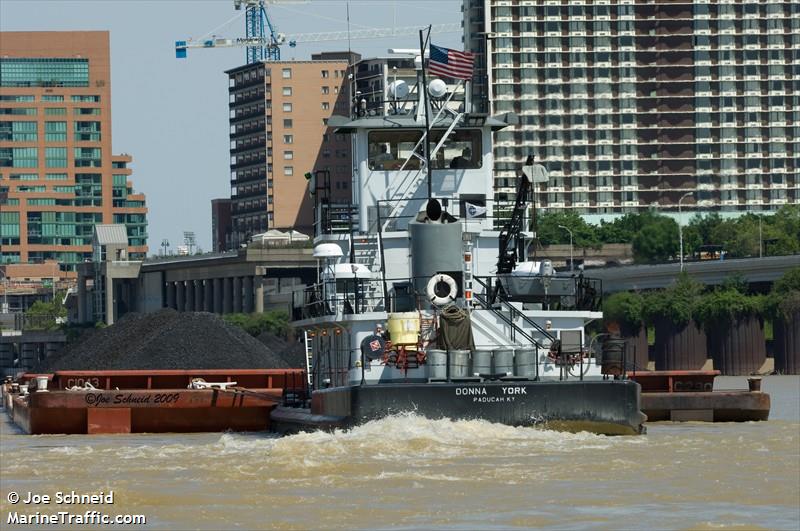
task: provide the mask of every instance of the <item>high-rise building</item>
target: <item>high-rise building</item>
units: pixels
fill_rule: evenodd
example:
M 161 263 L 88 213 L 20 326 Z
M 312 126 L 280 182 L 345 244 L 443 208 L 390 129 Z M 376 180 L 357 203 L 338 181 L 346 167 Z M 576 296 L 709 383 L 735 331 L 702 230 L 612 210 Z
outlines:
M 675 212 L 681 203 L 684 212 L 715 211 L 736 213 L 773 210 L 787 203 L 800 203 L 800 3 L 793 1 L 718 0 L 673 1 L 663 0 L 528 1 L 464 0 L 465 47 L 478 53 L 478 74 L 473 84 L 473 105 L 498 113 L 512 110 L 520 116 L 520 124 L 495 133 L 496 188 L 501 198 L 513 199 L 516 171 L 530 154 L 549 169 L 549 183 L 538 187 L 536 203 L 549 209 L 566 209 L 583 214 L 607 215 L 656 208 Z M 480 100 L 487 93 L 490 101 Z
M 145 196 L 133 193 L 129 155 L 112 155 L 109 33 L 104 31 L 81 32 L 0 32 L 0 263 L 42 263 L 46 260 L 57 260 L 65 270 L 75 270 L 75 265 L 91 258 L 93 226 L 99 223 L 120 223 L 126 225 L 128 238 L 128 258 L 141 259 L 147 254 Z
M 211 199 L 212 229 L 212 252 L 220 252 L 226 250 L 229 246 L 228 242 L 231 235 L 231 200 L 228 198 Z
M 313 203 L 305 174 L 320 170 L 329 170 L 332 200 L 345 202 L 349 199 L 352 174 L 350 140 L 346 135 L 335 134 L 326 124 L 333 114 L 348 115 L 350 102 L 346 72 L 352 61 L 347 53 L 335 52 L 315 55 L 311 61 L 271 61 L 244 65 L 228 71 L 230 100 L 231 210 L 232 234 L 227 246 L 236 247 L 253 235 L 271 229 L 295 229 L 311 234 L 313 230 Z

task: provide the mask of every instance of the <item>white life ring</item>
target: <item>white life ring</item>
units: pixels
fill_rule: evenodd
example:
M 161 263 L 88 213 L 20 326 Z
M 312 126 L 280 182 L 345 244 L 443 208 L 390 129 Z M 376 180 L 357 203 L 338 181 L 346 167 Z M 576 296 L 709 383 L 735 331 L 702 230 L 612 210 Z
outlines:
M 458 293 L 458 289 L 455 280 L 450 276 L 446 274 L 437 274 L 432 276 L 426 287 L 426 294 L 428 298 L 434 305 L 441 306 L 448 304 L 456 299 Z M 448 293 L 444 296 L 437 295 L 435 287 L 440 283 L 445 283 L 448 287 Z

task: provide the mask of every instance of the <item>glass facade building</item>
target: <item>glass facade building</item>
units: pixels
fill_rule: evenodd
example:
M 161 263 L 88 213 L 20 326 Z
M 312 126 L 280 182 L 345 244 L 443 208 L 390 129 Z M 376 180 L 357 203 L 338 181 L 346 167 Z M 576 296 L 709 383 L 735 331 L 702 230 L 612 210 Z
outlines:
M 109 37 L 107 32 L 5 32 L 0 35 L 2 46 L 0 57 L 0 263 L 41 263 L 47 260 L 57 260 L 63 270 L 75 270 L 77 264 L 91 258 L 93 228 L 96 223 L 124 223 L 127 228 L 129 243 L 128 256 L 132 259 L 143 258 L 147 252 L 147 227 L 145 197 L 134 192 L 130 179 L 132 158 L 128 155 L 112 155 L 111 148 Z
M 496 187 L 499 199 L 513 200 L 517 171 L 530 154 L 549 169 L 549 183 L 537 186 L 536 204 L 545 208 L 606 216 L 655 208 L 665 211 L 677 210 L 680 197 L 690 193 L 681 203 L 683 211 L 769 211 L 800 200 L 800 5 L 794 1 L 759 1 L 527 0 L 464 0 L 465 47 L 479 54 L 477 75 L 473 85 L 473 102 L 479 111 L 498 113 L 512 111 L 520 116 L 520 125 L 495 133 Z

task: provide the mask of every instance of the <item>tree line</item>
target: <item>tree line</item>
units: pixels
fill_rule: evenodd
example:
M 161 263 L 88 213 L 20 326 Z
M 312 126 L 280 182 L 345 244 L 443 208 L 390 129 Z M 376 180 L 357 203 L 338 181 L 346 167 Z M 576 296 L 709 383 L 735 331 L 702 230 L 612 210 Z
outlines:
M 782 278 L 776 281 L 768 294 L 751 293 L 746 282 L 736 277 L 728 278 L 723 285 L 714 287 L 705 286 L 692 279 L 684 272 L 679 275 L 675 284 L 665 289 L 645 293 L 629 292 L 614 293 L 603 301 L 604 324 L 616 323 L 622 336 L 629 337 L 637 335 L 642 326 L 652 325 L 659 320 L 665 320 L 674 325 L 681 326 L 693 321 L 708 331 L 718 328 L 726 329 L 742 318 L 755 317 L 772 321 L 790 319 L 793 314 L 800 311 L 800 266 L 786 271 Z
M 597 225 L 587 223 L 582 216 L 576 213 L 549 212 L 539 215 L 537 225 L 537 234 L 542 245 L 569 244 L 569 233 L 559 226 L 567 227 L 573 232 L 573 247 L 598 249 L 604 244 L 631 244 L 635 262 L 640 263 L 655 263 L 679 259 L 679 226 L 675 219 L 650 210 L 639 213 L 629 213 L 608 222 L 604 221 Z M 733 218 L 725 218 L 717 213 L 703 215 L 697 214 L 683 226 L 684 256 L 694 256 L 705 246 L 720 246 L 727 257 L 735 258 L 742 257 L 786 255 L 800 253 L 800 205 L 785 205 L 772 214 L 762 215 L 749 213 Z

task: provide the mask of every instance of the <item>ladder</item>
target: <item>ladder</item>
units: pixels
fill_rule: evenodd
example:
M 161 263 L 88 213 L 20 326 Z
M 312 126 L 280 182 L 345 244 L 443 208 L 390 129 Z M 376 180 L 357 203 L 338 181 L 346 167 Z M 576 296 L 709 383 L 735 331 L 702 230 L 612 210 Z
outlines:
M 381 273 L 382 269 L 380 246 L 380 241 L 377 233 L 371 232 L 371 233 L 354 235 L 352 236 L 354 259 L 355 263 L 366 265 L 373 274 Z M 378 310 L 384 306 L 384 297 L 382 291 L 381 284 L 374 279 L 367 283 L 367 292 L 361 294 L 365 302 L 364 306 L 358 309 L 358 312 Z
M 379 243 L 377 233 L 366 233 L 368 234 L 353 235 L 353 241 L 354 259 L 355 263 L 366 265 L 373 271 L 379 271 L 380 263 Z
M 304 331 L 304 340 L 306 360 L 307 380 L 310 387 L 313 383 L 312 380 L 313 358 L 313 349 L 312 338 L 309 334 L 308 331 Z
M 402 172 L 412 158 L 420 159 L 420 167 L 416 172 L 408 171 L 390 199 L 394 202 L 394 206 L 380 230 L 385 231 L 393 219 L 402 213 L 419 188 L 421 183 L 427 175 L 427 161 L 417 153 L 423 142 L 427 142 L 428 131 L 422 135 L 397 173 Z M 452 90 L 431 121 L 430 127 L 435 126 L 443 117 L 443 112 L 452 116 L 452 122 L 433 150 L 429 153 L 429 158 L 433 158 L 451 135 L 453 130 L 457 127 L 466 113 L 454 111 L 447 106 L 455 94 L 456 90 Z

